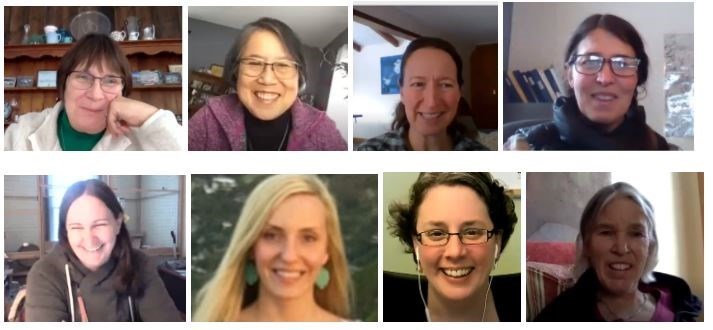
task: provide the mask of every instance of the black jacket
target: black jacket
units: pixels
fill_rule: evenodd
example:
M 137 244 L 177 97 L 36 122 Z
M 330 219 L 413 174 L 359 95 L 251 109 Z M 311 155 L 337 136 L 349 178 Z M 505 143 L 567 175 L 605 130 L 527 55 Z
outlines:
M 519 137 L 524 137 L 534 150 L 671 150 L 666 140 L 647 125 L 644 109 L 634 101 L 625 116 L 624 122 L 612 132 L 603 132 L 592 122 L 581 113 L 574 97 L 559 97 L 553 105 L 553 121 L 529 127 L 519 129 L 516 133 Z
M 599 285 L 595 271 L 591 268 L 584 273 L 573 287 L 565 291 L 556 298 L 541 311 L 534 321 L 555 321 L 578 322 L 603 321 L 599 316 L 597 309 L 597 293 Z M 683 279 L 663 273 L 654 272 L 655 281 L 646 285 L 655 288 L 668 289 L 671 294 L 674 316 L 674 321 L 696 321 L 702 307 L 699 299 L 691 293 L 689 286 Z
M 383 314 L 385 322 L 426 322 L 425 309 L 418 290 L 416 275 L 383 272 Z M 521 297 L 520 292 L 520 274 L 494 275 L 491 288 L 498 317 L 501 322 L 520 322 Z M 427 302 L 428 296 L 428 284 L 425 277 L 421 275 L 421 287 Z

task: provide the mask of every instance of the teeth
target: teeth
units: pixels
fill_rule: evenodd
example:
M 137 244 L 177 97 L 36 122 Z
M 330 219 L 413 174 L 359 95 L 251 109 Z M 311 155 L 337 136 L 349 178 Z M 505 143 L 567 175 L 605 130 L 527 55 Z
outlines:
M 279 276 L 284 278 L 291 279 L 297 278 L 302 275 L 300 271 L 292 271 L 280 270 L 276 270 L 275 273 Z
M 103 245 L 101 245 L 94 248 L 85 248 L 86 251 L 91 252 L 95 252 L 99 250 Z
M 471 268 L 451 269 L 443 269 L 443 272 L 448 276 L 457 278 L 466 276 L 472 272 L 473 268 L 471 266 Z
M 274 101 L 274 100 L 280 95 L 276 93 L 264 92 L 256 92 L 255 94 L 260 100 L 268 102 Z
M 620 263 L 613 263 L 615 264 L 610 264 L 609 267 L 616 270 L 620 270 L 621 271 L 630 269 L 632 267 L 630 264 Z
M 420 113 L 422 117 L 424 117 L 426 119 L 433 119 L 441 115 L 440 111 L 435 113 Z
M 614 99 L 615 97 L 612 95 L 608 95 L 596 94 L 595 97 L 596 99 L 604 101 L 609 101 Z

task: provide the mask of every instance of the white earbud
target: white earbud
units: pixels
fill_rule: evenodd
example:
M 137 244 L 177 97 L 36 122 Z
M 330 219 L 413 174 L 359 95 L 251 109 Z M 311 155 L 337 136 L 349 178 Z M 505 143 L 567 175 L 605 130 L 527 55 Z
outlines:
M 416 256 L 417 268 L 417 272 L 421 273 L 420 258 L 419 251 L 418 247 L 414 246 L 415 256 Z
M 415 253 L 416 261 L 419 262 L 420 262 L 420 260 L 419 251 L 417 247 L 415 247 Z
M 496 242 L 495 247 L 494 259 L 495 259 L 496 261 L 499 256 L 499 246 Z

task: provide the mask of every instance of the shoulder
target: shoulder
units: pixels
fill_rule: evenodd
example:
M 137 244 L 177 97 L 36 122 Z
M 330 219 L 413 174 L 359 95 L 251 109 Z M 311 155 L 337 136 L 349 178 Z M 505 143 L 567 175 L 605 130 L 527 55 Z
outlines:
M 521 306 L 520 301 L 521 296 L 520 292 L 521 274 L 517 273 L 513 274 L 498 275 L 493 277 L 492 286 L 492 290 L 498 316 L 501 321 L 516 322 L 520 322 L 520 310 Z
M 461 133 L 458 133 L 455 138 L 456 142 L 455 140 L 453 151 L 491 151 L 486 146 L 477 141 L 466 136 Z
M 390 131 L 378 136 L 374 137 L 367 140 L 360 144 L 357 148 L 358 151 L 401 151 L 406 150 L 404 141 L 399 132 L 395 131 Z
M 54 107 L 45 109 L 39 112 L 32 112 L 24 114 L 19 117 L 17 122 L 10 125 L 5 132 L 6 146 L 6 150 L 14 150 L 15 148 L 7 144 L 11 144 L 23 141 L 25 139 L 30 135 L 38 130 L 47 119 L 60 110 L 59 103 Z
M 293 132 L 298 135 L 298 150 L 319 150 L 342 151 L 347 150 L 348 146 L 342 137 L 335 122 L 328 116 L 326 112 L 317 109 L 309 105 L 297 100 L 292 108 Z
M 65 272 L 64 270 L 64 266 L 68 261 L 64 253 L 64 249 L 60 247 L 55 247 L 50 253 L 43 256 L 36 262 L 32 266 L 28 274 L 28 283 L 32 283 L 34 285 L 39 283 L 48 281 L 53 282 L 58 280 L 62 280 Z
M 554 122 L 548 122 L 518 129 L 514 135 L 519 135 L 524 137 L 534 150 L 553 149 L 557 149 L 562 148 L 564 143 L 561 139 L 559 130 Z

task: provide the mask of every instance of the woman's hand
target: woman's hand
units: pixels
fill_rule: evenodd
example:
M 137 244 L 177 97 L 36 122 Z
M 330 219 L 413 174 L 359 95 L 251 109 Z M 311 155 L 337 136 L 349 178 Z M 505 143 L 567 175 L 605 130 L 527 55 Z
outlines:
M 142 126 L 144 122 L 160 109 L 149 104 L 136 100 L 125 97 L 120 95 L 113 99 L 109 105 L 109 109 L 107 119 L 107 127 L 110 133 L 115 136 L 126 135 L 132 127 L 138 127 Z

